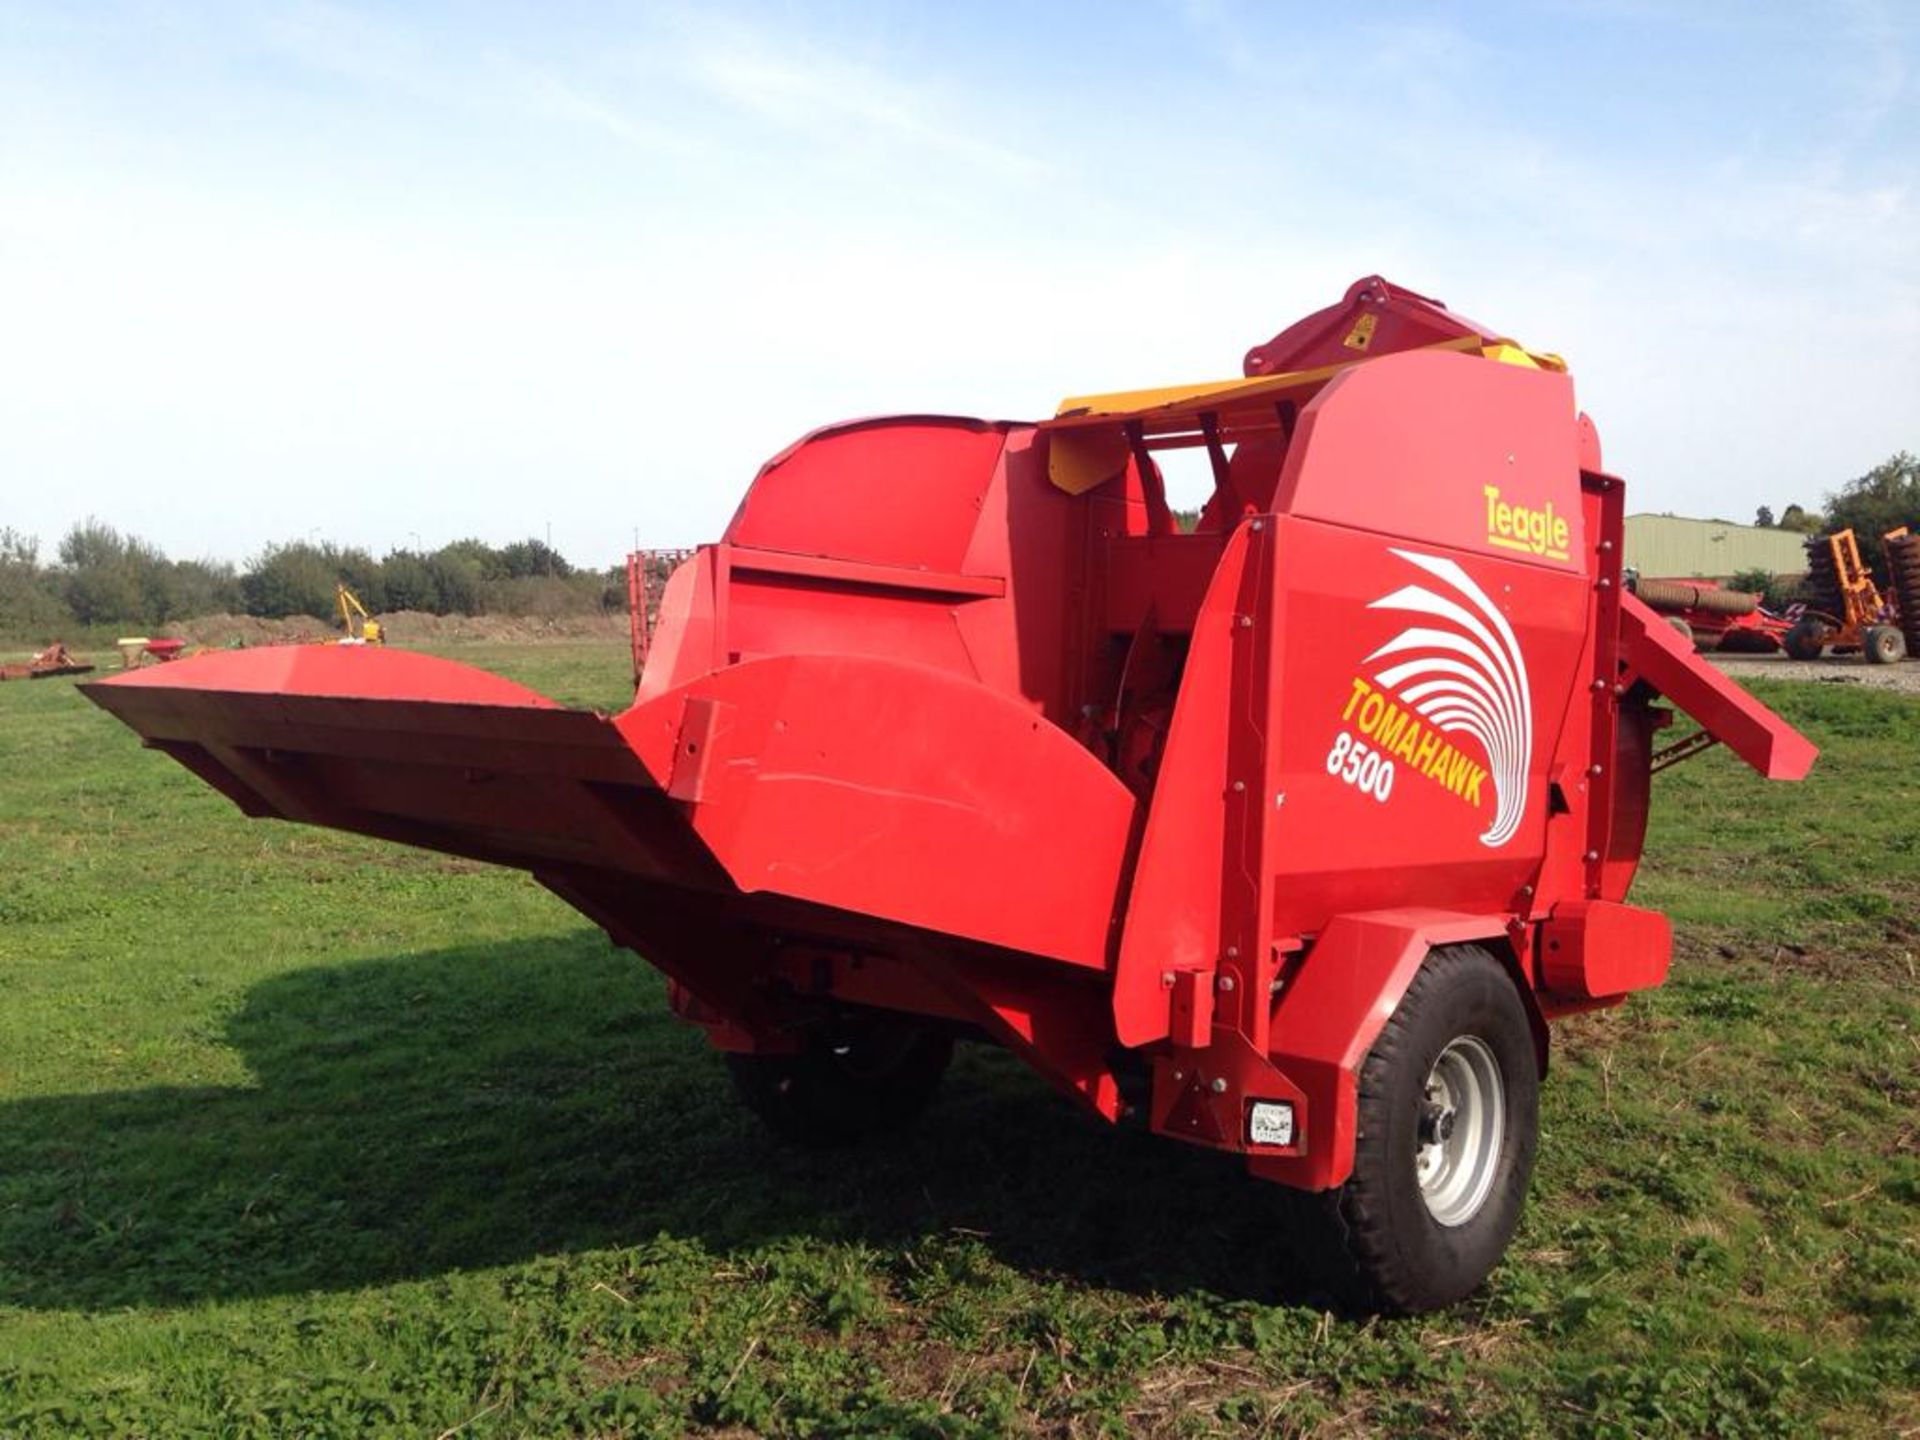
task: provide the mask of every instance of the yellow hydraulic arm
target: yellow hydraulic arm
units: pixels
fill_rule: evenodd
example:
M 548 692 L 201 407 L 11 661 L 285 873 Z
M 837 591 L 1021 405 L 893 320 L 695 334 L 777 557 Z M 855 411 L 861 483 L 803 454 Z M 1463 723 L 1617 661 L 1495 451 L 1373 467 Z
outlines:
M 384 644 L 384 638 L 381 626 L 369 613 L 358 596 L 342 581 L 336 588 L 336 599 L 343 632 L 343 643 Z

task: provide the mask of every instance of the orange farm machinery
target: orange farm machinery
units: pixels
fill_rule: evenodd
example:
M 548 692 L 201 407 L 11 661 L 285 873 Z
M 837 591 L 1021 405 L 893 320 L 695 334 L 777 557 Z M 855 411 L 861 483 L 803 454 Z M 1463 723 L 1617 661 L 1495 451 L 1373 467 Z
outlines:
M 1920 576 L 1914 575 L 1916 553 L 1905 526 L 1882 536 L 1894 582 L 1884 597 L 1876 585 L 1853 530 L 1844 529 L 1807 540 L 1809 604 L 1783 641 L 1787 654 L 1799 660 L 1819 659 L 1826 651 L 1863 654 L 1870 663 L 1894 663 L 1920 650 L 1908 642 L 1920 634 Z
M 1621 584 L 1622 493 L 1561 364 L 1375 277 L 1248 353 L 1240 379 L 1074 399 L 1037 424 L 909 415 L 823 428 L 764 464 L 722 538 L 679 562 L 659 595 L 633 705 L 615 716 L 565 708 L 504 678 L 395 648 L 289 647 L 214 654 L 89 685 L 92 698 L 253 815 L 322 824 L 522 868 L 668 975 L 673 1005 L 723 1052 L 744 1099 L 785 1136 L 832 1144 L 918 1119 L 959 1037 L 1004 1045 L 1096 1117 L 1240 1155 L 1254 1175 L 1307 1193 L 1293 1224 L 1324 1227 L 1355 1297 L 1391 1309 L 1443 1306 L 1474 1289 L 1510 1240 L 1531 1170 L 1550 1022 L 1662 983 L 1672 948 L 1667 918 L 1629 903 L 1655 770 L 1717 741 L 1769 778 L 1800 778 L 1816 754 L 1807 741 L 1719 673 Z M 1182 446 L 1205 452 L 1214 485 L 1195 531 L 1175 526 L 1156 455 Z M 1676 707 L 1700 727 L 1661 746 Z

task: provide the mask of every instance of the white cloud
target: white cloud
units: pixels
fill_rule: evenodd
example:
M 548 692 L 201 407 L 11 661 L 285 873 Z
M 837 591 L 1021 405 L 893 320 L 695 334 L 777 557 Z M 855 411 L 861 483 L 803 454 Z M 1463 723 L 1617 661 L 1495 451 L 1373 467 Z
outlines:
M 1067 393 L 1233 373 L 1244 350 L 1374 270 L 1567 356 L 1638 506 L 1737 515 L 1817 494 L 1919 436 L 1920 270 L 1913 140 L 1759 155 L 1697 135 L 1671 153 L 1624 154 L 1597 128 L 1536 126 L 1475 83 L 1499 52 L 1473 32 L 1375 27 L 1361 48 L 1398 76 L 1445 56 L 1417 89 L 1389 84 L 1354 104 L 1350 70 L 1308 51 L 1287 56 L 1284 93 L 1230 65 L 1168 70 L 1156 94 L 1187 97 L 1190 112 L 1087 104 L 1046 52 L 973 70 L 928 67 L 933 40 L 666 13 L 598 45 L 484 32 L 451 40 L 333 6 L 304 5 L 232 31 L 188 67 L 215 122 L 133 133 L 119 99 L 33 73 L 30 125 L 0 160 L 0 521 L 53 535 L 89 510 L 183 553 L 239 553 L 310 528 L 381 547 L 409 536 L 553 534 L 566 553 L 604 564 L 632 539 L 680 544 L 715 534 L 760 460 L 815 424 L 894 408 L 1035 416 Z M 298 111 L 218 94 L 253 44 L 310 79 Z M 1264 62 L 1256 27 L 1198 13 Z M 23 73 L 0 53 L 0 96 Z
M 999 178 L 1028 181 L 1043 177 L 1050 168 L 1042 159 L 986 137 L 977 115 L 961 119 L 953 102 L 940 96 L 938 81 L 922 76 L 906 80 L 795 37 L 733 23 L 709 22 L 684 28 L 685 61 L 695 78 L 714 96 L 779 128 L 803 133 L 828 144 L 860 148 L 877 145 L 955 161 Z

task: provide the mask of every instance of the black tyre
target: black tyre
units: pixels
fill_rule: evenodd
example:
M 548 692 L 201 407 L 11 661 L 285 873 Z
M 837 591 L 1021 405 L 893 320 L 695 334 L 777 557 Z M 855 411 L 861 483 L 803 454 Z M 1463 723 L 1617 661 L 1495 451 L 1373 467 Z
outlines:
M 1905 658 L 1907 653 L 1905 639 L 1900 630 L 1892 626 L 1881 625 L 1868 627 L 1863 636 L 1863 648 L 1868 662 L 1878 664 L 1888 664 L 1895 663 Z
M 871 1017 L 838 1025 L 795 1054 L 728 1054 L 725 1059 L 733 1084 L 748 1107 L 781 1139 L 812 1148 L 844 1147 L 870 1135 L 900 1129 L 924 1111 L 951 1060 L 952 1040 L 947 1033 L 905 1018 Z
M 1783 640 L 1783 647 L 1788 655 L 1795 660 L 1818 660 L 1824 652 L 1827 631 L 1825 626 L 1817 620 L 1803 619 L 1790 629 Z
M 1348 1183 L 1321 1202 L 1321 1212 L 1345 1259 L 1334 1282 L 1350 1302 L 1368 1309 L 1414 1312 L 1446 1307 L 1473 1292 L 1499 1262 L 1517 1226 L 1537 1147 L 1539 1074 L 1529 1019 L 1514 978 L 1499 960 L 1479 946 L 1455 946 L 1432 951 L 1364 1062 L 1359 1081 L 1356 1163 Z

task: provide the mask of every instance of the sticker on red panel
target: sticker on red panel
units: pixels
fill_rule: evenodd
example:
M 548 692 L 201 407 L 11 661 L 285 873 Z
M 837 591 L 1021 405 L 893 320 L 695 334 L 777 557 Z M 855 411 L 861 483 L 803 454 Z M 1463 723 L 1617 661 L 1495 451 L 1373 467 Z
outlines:
M 1533 743 L 1533 708 L 1525 659 L 1510 623 L 1478 583 L 1453 559 L 1397 548 L 1389 552 L 1417 572 L 1407 583 L 1372 602 L 1367 608 L 1408 618 L 1397 634 L 1363 658 L 1342 701 L 1341 724 L 1326 760 L 1326 772 L 1383 804 L 1402 783 L 1430 784 L 1477 811 L 1491 806 L 1492 816 L 1479 840 L 1491 849 L 1506 845 L 1519 830 L 1526 809 Z

